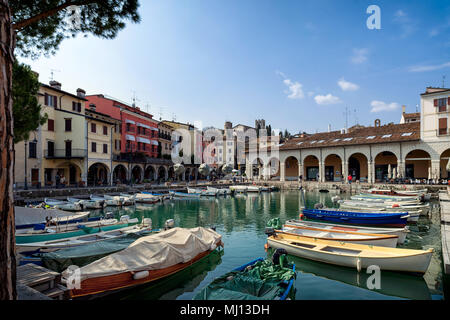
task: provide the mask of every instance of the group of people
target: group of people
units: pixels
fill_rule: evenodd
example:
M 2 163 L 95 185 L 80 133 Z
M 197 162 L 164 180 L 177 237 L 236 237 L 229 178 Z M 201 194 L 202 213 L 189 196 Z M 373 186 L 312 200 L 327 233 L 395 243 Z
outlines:
M 56 183 L 56 187 L 58 188 L 62 186 L 64 187 L 66 184 L 66 180 L 64 174 L 59 175 L 59 172 L 57 172 L 55 178 Z

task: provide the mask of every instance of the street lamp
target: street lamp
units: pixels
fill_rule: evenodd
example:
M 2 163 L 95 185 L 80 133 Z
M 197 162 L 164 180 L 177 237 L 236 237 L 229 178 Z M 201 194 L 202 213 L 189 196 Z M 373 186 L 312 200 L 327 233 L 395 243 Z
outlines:
M 28 190 L 27 179 L 27 150 L 28 140 L 25 140 L 25 144 L 24 142 L 25 148 L 25 177 L 24 186 L 24 190 Z M 36 136 L 32 142 L 36 144 L 37 142 Z

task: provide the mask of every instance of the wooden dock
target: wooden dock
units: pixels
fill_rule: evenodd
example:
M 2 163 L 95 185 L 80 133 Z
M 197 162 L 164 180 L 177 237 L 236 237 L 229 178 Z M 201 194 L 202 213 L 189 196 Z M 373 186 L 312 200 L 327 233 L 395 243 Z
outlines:
M 40 299 L 46 297 L 51 299 L 62 300 L 67 298 L 68 289 L 60 284 L 61 278 L 60 274 L 34 264 L 26 264 L 17 268 L 17 276 L 18 290 L 20 286 L 20 292 L 23 292 L 23 299 L 27 300 L 30 299 Z
M 442 252 L 444 267 L 444 271 L 446 275 L 450 275 L 450 195 L 450 191 L 446 192 L 441 191 L 439 194 L 440 207 L 441 219 L 441 234 L 442 248 Z

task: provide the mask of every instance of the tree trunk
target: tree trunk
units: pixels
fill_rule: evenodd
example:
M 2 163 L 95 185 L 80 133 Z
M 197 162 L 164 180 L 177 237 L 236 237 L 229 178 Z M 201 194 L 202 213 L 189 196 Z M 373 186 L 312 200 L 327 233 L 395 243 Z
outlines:
M 15 226 L 13 196 L 13 146 L 13 125 L 12 92 L 12 68 L 14 59 L 15 33 L 12 28 L 11 21 L 11 13 L 8 0 L 0 0 L 0 164 L 1 162 L 0 171 L 0 300 L 13 300 L 17 299 L 16 286 L 16 264 L 15 241 Z

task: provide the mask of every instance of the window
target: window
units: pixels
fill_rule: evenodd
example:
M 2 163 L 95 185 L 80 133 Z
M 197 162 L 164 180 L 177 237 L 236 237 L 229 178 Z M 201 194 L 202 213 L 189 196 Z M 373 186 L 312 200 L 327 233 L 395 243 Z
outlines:
M 96 124 L 95 123 L 91 123 L 91 131 L 92 133 L 96 133 Z
M 310 144 L 314 144 L 318 141 L 315 140 L 313 141 L 311 141 Z
M 49 94 L 45 93 L 44 98 L 44 104 L 51 107 L 57 108 L 57 97 Z
M 81 112 L 81 103 L 78 102 L 78 103 L 74 101 L 72 101 L 72 111 L 79 112 Z M 95 109 L 96 108 L 92 109 L 95 110 Z
M 66 157 L 69 158 L 72 156 L 72 141 L 68 140 L 66 142 L 65 140 L 65 145 Z
M 387 135 L 383 135 L 382 138 L 389 138 L 393 135 L 391 134 L 385 134 Z
M 439 112 L 446 112 L 447 110 L 447 98 L 443 98 L 439 99 L 435 99 L 434 102 L 434 106 L 439 108 L 438 111 Z
M 438 128 L 439 135 L 446 135 L 447 133 L 447 118 L 440 118 L 439 121 L 439 130 Z
M 108 145 L 107 144 L 103 144 L 103 153 L 106 154 L 108 153 Z
M 37 148 L 37 143 L 35 142 L 29 142 L 29 158 L 37 158 L 36 154 Z
M 319 141 L 318 142 L 318 143 L 322 143 L 326 140 L 321 140 Z
M 104 135 L 108 135 L 108 130 L 107 126 L 103 126 L 103 133 Z
M 410 133 L 403 133 L 402 135 L 403 137 L 410 136 L 412 135 L 411 131 Z
M 299 145 L 303 144 L 303 142 L 299 142 L 299 143 L 296 144 Z
M 343 141 L 350 141 L 354 139 L 352 138 L 347 138 L 343 139 Z
M 338 139 L 334 139 L 333 142 L 337 142 L 341 140 L 342 139 L 336 138 Z
M 96 147 L 96 142 L 92 142 L 91 145 L 91 151 L 93 152 L 97 152 Z
M 52 119 L 48 119 L 48 131 L 54 131 L 54 120 Z
M 377 136 L 369 136 L 365 139 L 370 140 L 371 140 L 375 138 Z
M 47 153 L 48 157 L 54 157 L 54 142 L 52 141 L 48 141 L 47 144 L 47 150 L 48 148 Z
M 65 131 L 68 132 L 72 131 L 71 120 L 72 119 L 65 119 Z

